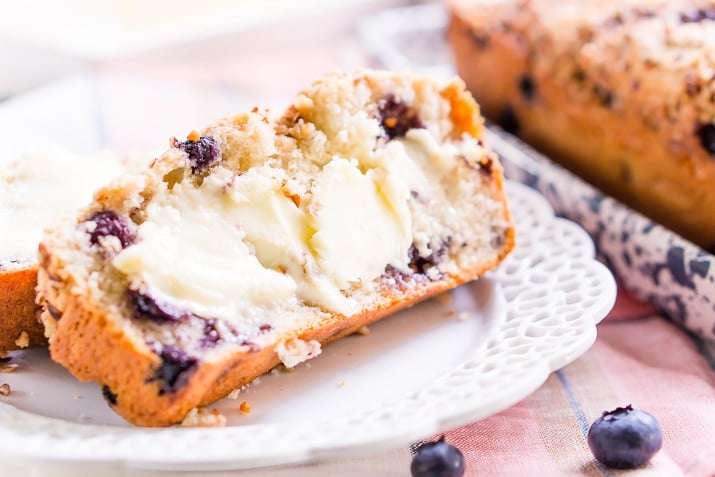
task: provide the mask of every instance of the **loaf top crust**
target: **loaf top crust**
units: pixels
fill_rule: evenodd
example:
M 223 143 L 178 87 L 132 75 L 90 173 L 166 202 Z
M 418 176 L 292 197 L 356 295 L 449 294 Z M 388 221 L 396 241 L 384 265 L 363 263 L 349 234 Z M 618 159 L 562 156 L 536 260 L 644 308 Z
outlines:
M 486 47 L 492 34 L 508 34 L 529 63 L 535 84 L 544 77 L 563 85 L 567 97 L 579 102 L 598 102 L 616 113 L 637 118 L 645 128 L 663 132 L 669 139 L 669 146 L 675 154 L 683 151 L 701 150 L 692 160 L 697 175 L 698 161 L 708 161 L 715 156 L 715 1 L 585 0 L 564 3 L 558 0 L 526 0 L 499 2 L 452 0 L 452 12 L 471 25 L 475 42 Z

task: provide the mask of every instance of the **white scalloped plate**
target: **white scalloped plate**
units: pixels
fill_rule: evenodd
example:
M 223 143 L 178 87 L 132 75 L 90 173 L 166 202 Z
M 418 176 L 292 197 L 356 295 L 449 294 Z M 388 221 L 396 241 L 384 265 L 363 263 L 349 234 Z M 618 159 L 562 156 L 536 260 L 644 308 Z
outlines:
M 47 460 L 117 462 L 136 467 L 175 470 L 218 470 L 255 467 L 384 450 L 401 446 L 441 431 L 482 418 L 511 406 L 538 388 L 552 372 L 572 361 L 588 349 L 596 337 L 596 324 L 607 314 L 615 301 L 616 287 L 610 272 L 594 259 L 593 242 L 583 230 L 571 222 L 554 217 L 552 209 L 538 192 L 510 182 L 507 187 L 517 228 L 517 248 L 497 270 L 478 281 L 451 291 L 450 298 L 434 299 L 375 324 L 367 336 L 351 336 L 327 347 L 322 355 L 302 365 L 293 373 L 268 374 L 239 394 L 238 399 L 224 399 L 215 406 L 229 419 L 227 428 L 134 429 L 119 419 L 105 404 L 96 385 L 77 382 L 40 350 L 16 354 L 17 372 L 1 376 L 12 386 L 12 394 L 0 402 L 0 453 Z M 253 410 L 247 415 L 238 410 L 240 403 L 246 400 Z

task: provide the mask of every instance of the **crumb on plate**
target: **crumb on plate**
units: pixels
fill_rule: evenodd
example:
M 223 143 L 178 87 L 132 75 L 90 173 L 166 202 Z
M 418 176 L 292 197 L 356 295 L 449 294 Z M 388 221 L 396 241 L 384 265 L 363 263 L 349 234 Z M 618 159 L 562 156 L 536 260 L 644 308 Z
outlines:
M 4 364 L 1 360 L 0 362 L 0 373 L 10 373 L 14 372 L 18 368 L 18 364 Z
M 29 335 L 26 331 L 22 331 L 14 342 L 17 347 L 22 348 L 26 348 L 30 345 Z
M 447 292 L 439 294 L 435 297 L 438 302 L 444 305 L 448 305 L 452 303 L 452 296 Z
M 204 408 L 193 408 L 187 415 L 181 423 L 180 427 L 225 427 L 227 422 L 226 417 L 216 409 L 209 412 Z

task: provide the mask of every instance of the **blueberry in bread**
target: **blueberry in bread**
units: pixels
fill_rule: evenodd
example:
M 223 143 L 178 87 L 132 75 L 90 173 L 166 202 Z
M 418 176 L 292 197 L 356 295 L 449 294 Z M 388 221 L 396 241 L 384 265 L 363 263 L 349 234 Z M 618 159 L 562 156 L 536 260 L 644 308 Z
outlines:
M 481 106 L 485 116 L 503 126 L 608 193 L 709 250 L 715 249 L 715 105 L 715 3 L 711 0 L 582 0 L 567 2 L 552 0 L 508 0 L 501 2 L 481 0 L 449 0 L 451 19 L 448 34 L 458 71 Z
M 73 154 L 60 147 L 54 146 L 30 151 L 0 170 L 0 353 L 16 349 L 46 344 L 43 328 L 38 318 L 39 310 L 35 304 L 35 292 L 38 263 L 37 249 L 44 227 L 63 215 L 75 214 L 78 208 L 91 200 L 93 190 L 123 171 L 124 161 L 114 154 L 103 152 L 85 155 Z
M 110 406 L 128 421 L 143 426 L 167 426 L 181 421 L 192 409 L 215 401 L 281 363 L 289 368 L 320 353 L 321 346 L 396 311 L 475 278 L 496 266 L 514 246 L 514 232 L 504 193 L 502 170 L 497 158 L 482 141 L 483 126 L 477 105 L 458 79 L 444 86 L 425 77 L 368 70 L 328 75 L 301 92 L 282 116 L 274 119 L 257 110 L 222 119 L 182 140 L 172 139 L 169 149 L 141 173 L 124 175 L 97 192 L 95 201 L 77 217 L 49 230 L 42 241 L 38 292 L 53 359 L 66 366 L 78 379 L 98 381 Z

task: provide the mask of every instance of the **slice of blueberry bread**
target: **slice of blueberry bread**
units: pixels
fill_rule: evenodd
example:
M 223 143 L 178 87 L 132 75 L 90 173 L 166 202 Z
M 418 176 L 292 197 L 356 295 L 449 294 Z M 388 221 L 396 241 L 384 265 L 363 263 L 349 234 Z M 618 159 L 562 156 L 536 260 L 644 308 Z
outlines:
M 93 190 L 121 173 L 124 167 L 123 160 L 108 151 L 85 155 L 73 154 L 59 147 L 54 146 L 30 151 L 0 169 L 0 353 L 12 350 L 46 343 L 35 303 L 38 261 L 37 251 L 44 227 L 63 215 L 74 215 L 79 208 L 91 200 Z
M 289 368 L 320 353 L 321 345 L 346 335 L 386 315 L 475 278 L 497 265 L 514 246 L 514 232 L 505 198 L 501 165 L 482 140 L 483 125 L 477 105 L 458 79 L 444 86 L 427 78 L 368 70 L 347 74 L 331 74 L 300 93 L 281 118 L 272 119 L 257 110 L 220 120 L 183 140 L 172 139 L 170 148 L 143 173 L 125 175 L 98 192 L 95 202 L 76 218 L 48 231 L 40 247 L 39 295 L 52 356 L 80 379 L 99 381 L 109 404 L 127 420 L 137 425 L 162 426 L 180 422 L 190 410 L 218 399 L 283 362 Z

